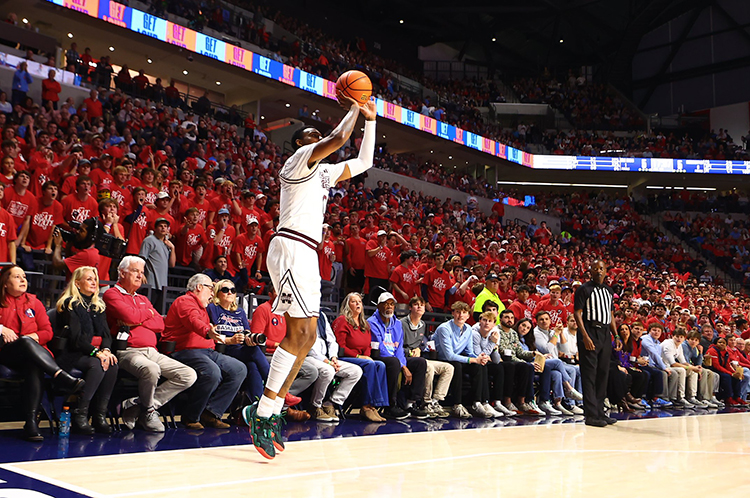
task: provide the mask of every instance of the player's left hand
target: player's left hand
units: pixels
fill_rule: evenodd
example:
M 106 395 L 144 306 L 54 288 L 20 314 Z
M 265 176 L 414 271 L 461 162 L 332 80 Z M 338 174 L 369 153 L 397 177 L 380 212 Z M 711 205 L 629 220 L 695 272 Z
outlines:
M 368 102 L 361 107 L 361 113 L 365 118 L 365 120 L 370 121 L 374 121 L 377 116 L 377 111 L 375 101 L 372 97 Z

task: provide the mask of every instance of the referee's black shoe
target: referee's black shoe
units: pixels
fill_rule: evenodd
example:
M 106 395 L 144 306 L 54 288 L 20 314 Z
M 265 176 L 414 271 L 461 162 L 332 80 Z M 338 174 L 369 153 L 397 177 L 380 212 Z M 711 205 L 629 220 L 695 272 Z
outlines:
M 597 427 L 605 427 L 609 424 L 605 420 L 596 418 L 586 418 L 585 421 L 585 425 Z
M 402 420 L 410 416 L 409 412 L 406 411 L 397 406 L 391 407 L 385 410 L 383 414 L 385 418 L 395 420 Z
M 617 421 L 617 419 L 610 417 L 605 415 L 602 419 L 604 421 L 609 425 L 612 425 L 616 423 Z

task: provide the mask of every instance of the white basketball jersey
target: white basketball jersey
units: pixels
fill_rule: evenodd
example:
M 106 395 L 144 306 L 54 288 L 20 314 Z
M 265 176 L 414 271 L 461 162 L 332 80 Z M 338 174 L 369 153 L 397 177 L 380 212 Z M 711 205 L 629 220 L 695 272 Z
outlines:
M 286 161 L 279 174 L 281 186 L 280 201 L 279 229 L 287 229 L 303 234 L 319 243 L 322 239 L 322 225 L 332 183 L 336 181 L 344 171 L 345 163 L 335 165 L 315 163 L 312 167 L 308 167 L 308 162 L 316 144 L 310 144 L 300 148 Z

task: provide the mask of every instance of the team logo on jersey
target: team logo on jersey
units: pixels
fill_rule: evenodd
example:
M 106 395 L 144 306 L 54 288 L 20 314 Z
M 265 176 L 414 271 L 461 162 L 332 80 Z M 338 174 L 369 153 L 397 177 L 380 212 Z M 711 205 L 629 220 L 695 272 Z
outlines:
M 329 172 L 327 168 L 323 168 L 320 173 L 321 182 L 322 188 L 327 190 L 331 188 L 331 183 L 330 176 Z
M 7 235 L 7 231 L 6 224 L 4 223 L 0 223 L 0 237 L 4 237 Z
M 253 245 L 245 247 L 245 255 L 248 259 L 252 259 L 255 258 L 257 251 L 257 242 L 253 244 Z
M 283 304 L 287 304 L 288 305 L 292 303 L 292 295 L 289 293 L 282 293 L 279 298 L 281 303 Z
M 279 324 L 279 320 L 276 316 L 272 317 L 271 322 L 273 326 L 278 326 Z
M 33 309 L 29 308 L 25 310 L 25 314 L 30 318 L 34 318 L 35 316 L 35 312 Z

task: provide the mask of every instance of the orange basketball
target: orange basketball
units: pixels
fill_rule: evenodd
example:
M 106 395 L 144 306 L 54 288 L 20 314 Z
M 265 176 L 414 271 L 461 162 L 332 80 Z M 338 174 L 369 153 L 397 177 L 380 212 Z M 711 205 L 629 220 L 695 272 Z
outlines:
M 367 103 L 372 93 L 372 84 L 368 76 L 363 72 L 355 70 L 351 70 L 342 74 L 338 79 L 336 83 L 337 91 L 340 91 L 349 97 L 355 100 L 361 105 Z

